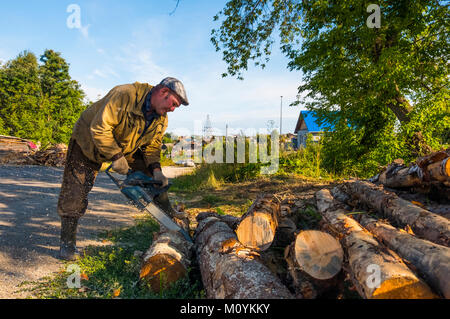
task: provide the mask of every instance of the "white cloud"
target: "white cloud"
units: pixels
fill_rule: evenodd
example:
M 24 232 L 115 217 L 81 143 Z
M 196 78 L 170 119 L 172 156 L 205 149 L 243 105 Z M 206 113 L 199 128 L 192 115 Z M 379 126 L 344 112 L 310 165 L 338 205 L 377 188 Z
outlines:
M 121 78 L 120 77 L 117 72 L 110 67 L 108 66 L 106 66 L 100 69 L 95 69 L 91 75 L 87 77 L 92 80 L 95 76 L 107 79 L 111 77 L 117 78 Z
M 162 78 L 168 73 L 166 69 L 158 65 L 153 58 L 151 49 L 142 46 L 135 43 L 129 43 L 128 45 L 122 48 L 122 55 L 116 57 L 116 60 L 121 63 L 121 68 L 130 73 L 130 77 L 137 81 L 144 82 L 150 82 L 154 79 Z
M 99 88 L 92 87 L 82 84 L 81 85 L 81 86 L 86 95 L 86 98 L 90 101 L 94 102 L 100 99 L 108 93 L 108 90 L 103 89 Z

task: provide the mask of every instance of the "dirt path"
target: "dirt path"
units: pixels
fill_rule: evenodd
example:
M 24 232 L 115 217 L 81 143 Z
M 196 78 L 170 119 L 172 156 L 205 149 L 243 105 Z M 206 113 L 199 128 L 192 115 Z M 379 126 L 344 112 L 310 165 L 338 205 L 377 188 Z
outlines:
M 34 281 L 60 270 L 63 264 L 57 258 L 59 247 L 60 220 L 56 212 L 56 208 L 62 177 L 63 169 L 33 166 L 0 166 L 0 299 L 7 298 L 24 298 L 28 296 L 24 293 L 17 293 L 17 286 L 24 281 Z M 126 200 L 115 187 L 115 186 L 104 173 L 100 173 L 93 189 L 89 196 L 89 204 L 87 213 L 80 221 L 78 233 L 78 247 L 82 248 L 91 245 L 103 245 L 96 237 L 100 232 L 109 229 L 131 226 L 138 211 L 128 205 Z M 184 174 L 190 170 L 182 168 L 163 168 L 165 175 L 171 178 Z

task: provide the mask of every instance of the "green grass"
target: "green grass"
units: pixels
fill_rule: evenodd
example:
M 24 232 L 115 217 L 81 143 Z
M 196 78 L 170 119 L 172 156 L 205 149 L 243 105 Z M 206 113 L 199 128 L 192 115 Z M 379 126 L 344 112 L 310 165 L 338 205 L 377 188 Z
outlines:
M 208 204 L 212 206 L 216 204 L 221 202 L 222 200 L 221 198 L 215 195 L 211 194 L 209 194 L 202 196 L 202 198 L 201 203 Z
M 318 229 L 319 223 L 320 222 L 322 218 L 320 214 L 319 214 L 314 206 L 310 205 L 308 205 L 305 209 L 301 210 L 299 214 L 297 214 L 298 218 L 297 219 L 296 224 L 299 229 Z
M 148 217 L 137 220 L 136 225 L 132 227 L 106 232 L 99 236 L 105 240 L 112 241 L 111 245 L 100 247 L 88 247 L 80 259 L 75 262 L 67 262 L 64 269 L 52 277 L 47 277 L 35 282 L 26 282 L 22 284 L 21 290 L 31 292 L 35 297 L 44 299 L 65 298 L 75 299 L 82 298 L 97 298 L 101 299 L 120 298 L 127 299 L 162 298 L 166 299 L 203 298 L 204 293 L 200 279 L 195 270 L 189 270 L 189 275 L 159 293 L 154 293 L 144 284 L 138 281 L 141 263 L 141 256 L 151 245 L 153 233 L 159 230 L 159 225 Z M 67 281 L 71 273 L 66 272 L 67 267 L 72 264 L 79 266 L 81 277 L 81 288 L 68 288 Z

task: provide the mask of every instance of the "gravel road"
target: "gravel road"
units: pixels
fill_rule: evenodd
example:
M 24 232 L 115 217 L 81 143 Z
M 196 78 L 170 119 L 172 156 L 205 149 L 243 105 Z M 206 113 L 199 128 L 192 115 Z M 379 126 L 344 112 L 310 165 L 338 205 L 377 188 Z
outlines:
M 61 270 L 62 262 L 57 259 L 59 247 L 60 220 L 56 211 L 57 201 L 61 185 L 63 169 L 57 168 L 34 166 L 0 166 L 0 299 L 9 298 L 23 298 L 28 297 L 26 293 L 17 293 L 18 285 L 24 281 L 34 281 Z M 91 245 L 103 245 L 97 238 L 98 233 L 104 230 L 134 225 L 134 216 L 139 212 L 127 204 L 126 200 L 115 187 L 115 186 L 104 173 L 100 173 L 93 189 L 89 195 L 89 205 L 86 215 L 81 219 L 77 237 L 78 241 L 77 246 L 81 248 Z M 177 167 L 163 167 L 166 177 L 171 178 L 185 174 L 192 169 Z

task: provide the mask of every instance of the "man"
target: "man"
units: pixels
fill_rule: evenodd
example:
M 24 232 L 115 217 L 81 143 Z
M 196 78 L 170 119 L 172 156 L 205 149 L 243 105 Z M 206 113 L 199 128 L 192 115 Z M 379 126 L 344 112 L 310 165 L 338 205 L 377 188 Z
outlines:
M 172 112 L 182 104 L 189 105 L 183 84 L 178 80 L 170 77 L 165 79 L 157 86 L 139 83 L 118 86 L 114 88 L 103 98 L 89 107 L 84 111 L 75 125 L 69 145 L 61 190 L 58 202 L 58 213 L 61 218 L 61 238 L 60 255 L 61 259 L 72 260 L 77 259 L 76 242 L 76 233 L 79 218 L 84 215 L 88 205 L 88 194 L 92 188 L 99 170 L 104 162 L 111 161 L 113 170 L 120 174 L 126 175 L 130 169 L 142 171 L 167 186 L 169 180 L 163 175 L 160 164 L 160 155 L 163 136 L 168 124 L 167 112 Z M 175 213 L 168 200 L 167 193 L 163 193 L 156 201 L 168 214 Z

